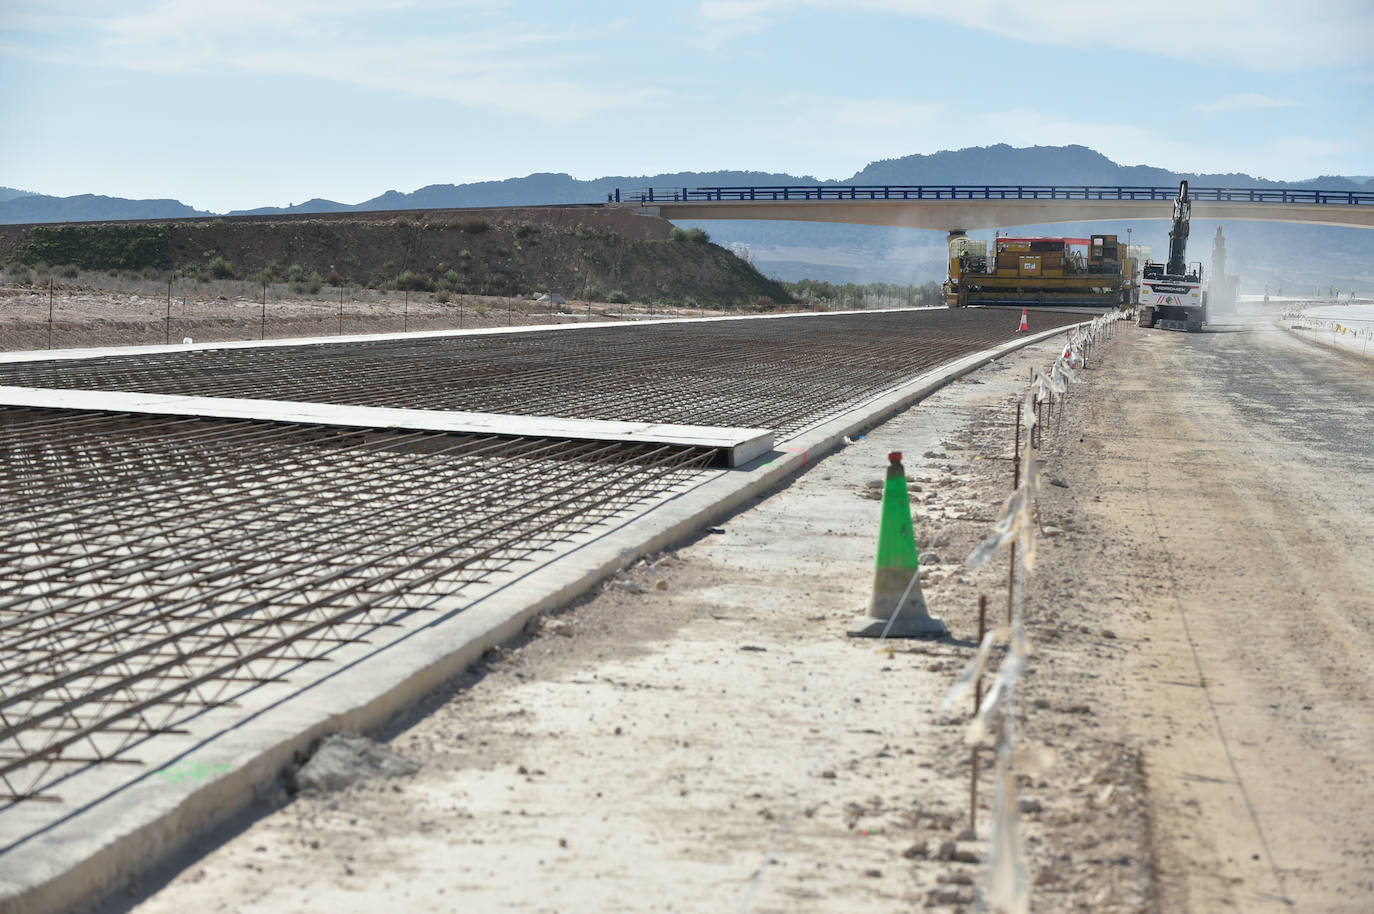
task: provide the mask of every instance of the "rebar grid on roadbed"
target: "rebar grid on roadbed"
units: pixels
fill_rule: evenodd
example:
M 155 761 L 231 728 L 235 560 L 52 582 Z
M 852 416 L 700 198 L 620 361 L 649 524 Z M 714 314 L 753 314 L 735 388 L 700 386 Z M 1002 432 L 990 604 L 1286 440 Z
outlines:
M 0 384 L 254 398 L 703 425 L 769 428 L 791 434 L 937 365 L 1014 338 L 1019 312 L 981 309 L 940 309 L 741 320 L 682 322 L 536 332 L 125 355 L 86 360 L 0 364 Z M 1037 310 L 1031 319 L 1033 331 L 1052 329 L 1085 319 L 1082 314 Z
M 206 708 L 224 704 L 259 683 L 276 681 L 336 648 L 432 606 L 438 599 L 685 482 L 714 456 L 711 449 L 319 427 L 270 422 L 166 418 L 0 407 L 0 661 L 0 793 L 4 799 L 53 798 L 52 785 L 79 766 L 115 759 L 152 734 L 169 731 Z
M 0 799 L 54 798 L 55 785 L 79 766 L 127 757 L 130 748 L 262 683 L 275 681 L 518 561 L 683 483 L 715 455 L 711 449 L 312 426 L 281 422 L 164 417 L 0 407 L 0 682 Z M 937 365 L 1014 337 L 1018 314 L 985 310 L 938 310 L 656 324 L 550 331 L 185 351 L 0 364 L 0 384 L 255 398 L 708 425 L 746 425 L 794 433 Z M 1082 315 L 1049 311 L 1034 316 L 1037 331 L 1077 322 Z

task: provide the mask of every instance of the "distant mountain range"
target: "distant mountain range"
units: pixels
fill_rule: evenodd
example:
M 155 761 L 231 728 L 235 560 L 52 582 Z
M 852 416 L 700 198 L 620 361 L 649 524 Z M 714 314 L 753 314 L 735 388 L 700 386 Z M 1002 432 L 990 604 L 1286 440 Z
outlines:
M 819 181 L 813 177 L 751 171 L 686 172 L 645 176 L 610 176 L 583 181 L 564 174 L 542 173 L 499 181 L 432 185 L 407 193 L 393 190 L 361 203 L 347 204 L 318 198 L 287 206 L 268 206 L 222 214 L 199 211 L 175 200 L 133 200 L 86 194 L 61 198 L 0 187 L 0 224 L 444 208 L 603 202 L 618 188 L 771 184 L 875 185 L 892 184 L 1022 184 L 1171 186 L 1184 178 L 1196 186 L 1299 188 L 1374 191 L 1374 177 L 1322 176 L 1298 182 L 1273 181 L 1242 174 L 1188 174 L 1147 166 L 1123 166 L 1082 145 L 1016 148 L 1003 144 L 876 161 L 844 180 Z M 721 221 L 691 223 L 708 229 L 716 241 L 746 248 L 762 270 L 790 279 L 806 276 L 842 281 L 914 281 L 936 278 L 943 274 L 943 235 L 932 231 L 826 224 Z M 1281 281 L 1282 270 L 1274 264 L 1288 262 L 1295 281 L 1330 276 L 1334 281 L 1374 283 L 1374 235 L 1364 230 L 1244 222 L 1232 251 L 1237 263 L 1267 270 L 1262 282 Z M 1114 231 L 1123 236 L 1133 226 L 1136 239 L 1162 249 L 1165 229 L 1158 221 L 1056 227 L 1053 232 Z M 1192 238 L 1200 240 L 1216 231 L 1210 224 L 1195 225 Z M 1189 258 L 1207 261 L 1211 252 L 1194 249 Z
M 11 200 L 16 198 L 35 195 L 33 192 L 0 186 L 0 202 Z
M 540 173 L 497 181 L 430 185 L 408 193 L 392 190 L 355 205 L 317 198 L 296 205 L 262 207 L 219 214 L 196 210 L 173 199 L 141 200 L 92 195 L 56 197 L 0 186 L 0 224 L 235 215 L 247 215 L 585 203 L 603 202 L 614 190 L 652 187 L 803 184 L 829 186 L 919 184 L 1127 185 L 1170 186 L 1185 178 L 1197 186 L 1299 188 L 1320 186 L 1324 189 L 1374 191 L 1374 177 L 1324 176 L 1298 182 L 1277 182 L 1238 173 L 1220 174 L 1179 173 L 1148 166 L 1123 166 L 1084 146 L 1014 148 L 1004 144 L 877 161 L 844 180 L 819 181 L 815 177 L 753 171 L 680 172 L 641 176 L 610 176 L 582 181 L 566 174 Z
M 7 199 L 0 197 L 0 224 L 103 221 L 133 219 L 168 219 L 215 215 L 192 208 L 173 199 L 136 200 L 88 194 L 65 197 L 55 197 L 21 191 L 16 191 L 6 188 L 4 192 L 15 194 Z

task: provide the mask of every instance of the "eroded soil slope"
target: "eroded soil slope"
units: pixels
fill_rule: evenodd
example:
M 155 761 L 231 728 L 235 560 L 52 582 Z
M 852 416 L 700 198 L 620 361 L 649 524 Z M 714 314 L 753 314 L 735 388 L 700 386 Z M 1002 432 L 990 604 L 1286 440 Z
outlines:
M 670 222 L 624 209 L 587 206 L 437 210 L 184 220 L 141 223 L 87 223 L 0 227 L 0 263 L 109 270 L 250 279 L 265 275 L 280 281 L 392 287 L 426 291 L 442 288 L 454 294 L 525 296 L 541 291 L 594 300 L 669 301 L 733 306 L 790 301 L 785 289 L 727 250 L 698 237 L 675 233 Z

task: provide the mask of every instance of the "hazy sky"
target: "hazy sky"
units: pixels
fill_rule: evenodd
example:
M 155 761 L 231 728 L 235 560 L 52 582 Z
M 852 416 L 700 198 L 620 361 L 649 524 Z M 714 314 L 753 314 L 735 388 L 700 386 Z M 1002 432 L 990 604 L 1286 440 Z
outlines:
M 701 2 L 526 2 L 491 0 L 0 0 L 0 184 L 45 193 L 177 198 L 200 209 L 222 211 L 325 197 L 352 204 L 386 191 L 555 171 L 582 178 L 732 167 L 844 179 L 872 160 L 991 143 L 1088 145 L 1124 164 L 1149 164 L 1185 171 L 1237 171 L 1280 180 L 1374 171 L 1374 1 L 1168 0 L 1113 3 L 1100 0 L 705 0 Z

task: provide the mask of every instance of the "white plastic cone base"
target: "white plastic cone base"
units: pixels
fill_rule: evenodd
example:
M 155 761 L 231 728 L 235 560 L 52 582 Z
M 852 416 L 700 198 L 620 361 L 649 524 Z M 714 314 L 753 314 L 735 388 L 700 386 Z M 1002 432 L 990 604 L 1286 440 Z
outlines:
M 903 569 L 878 569 L 875 574 L 874 592 L 867 615 L 855 619 L 848 629 L 849 637 L 882 637 L 885 630 L 888 638 L 924 638 L 941 637 L 948 634 L 948 629 L 942 621 L 929 615 L 919 579 L 912 587 L 889 631 L 886 627 L 893 608 L 901 598 L 910 580 L 911 571 Z
M 948 635 L 948 629 L 940 619 L 926 615 L 920 616 L 900 617 L 894 622 L 891 629 L 887 630 L 887 620 L 874 619 L 868 616 L 862 616 L 855 619 L 847 631 L 848 637 L 879 638 L 887 631 L 886 639 L 939 638 Z

